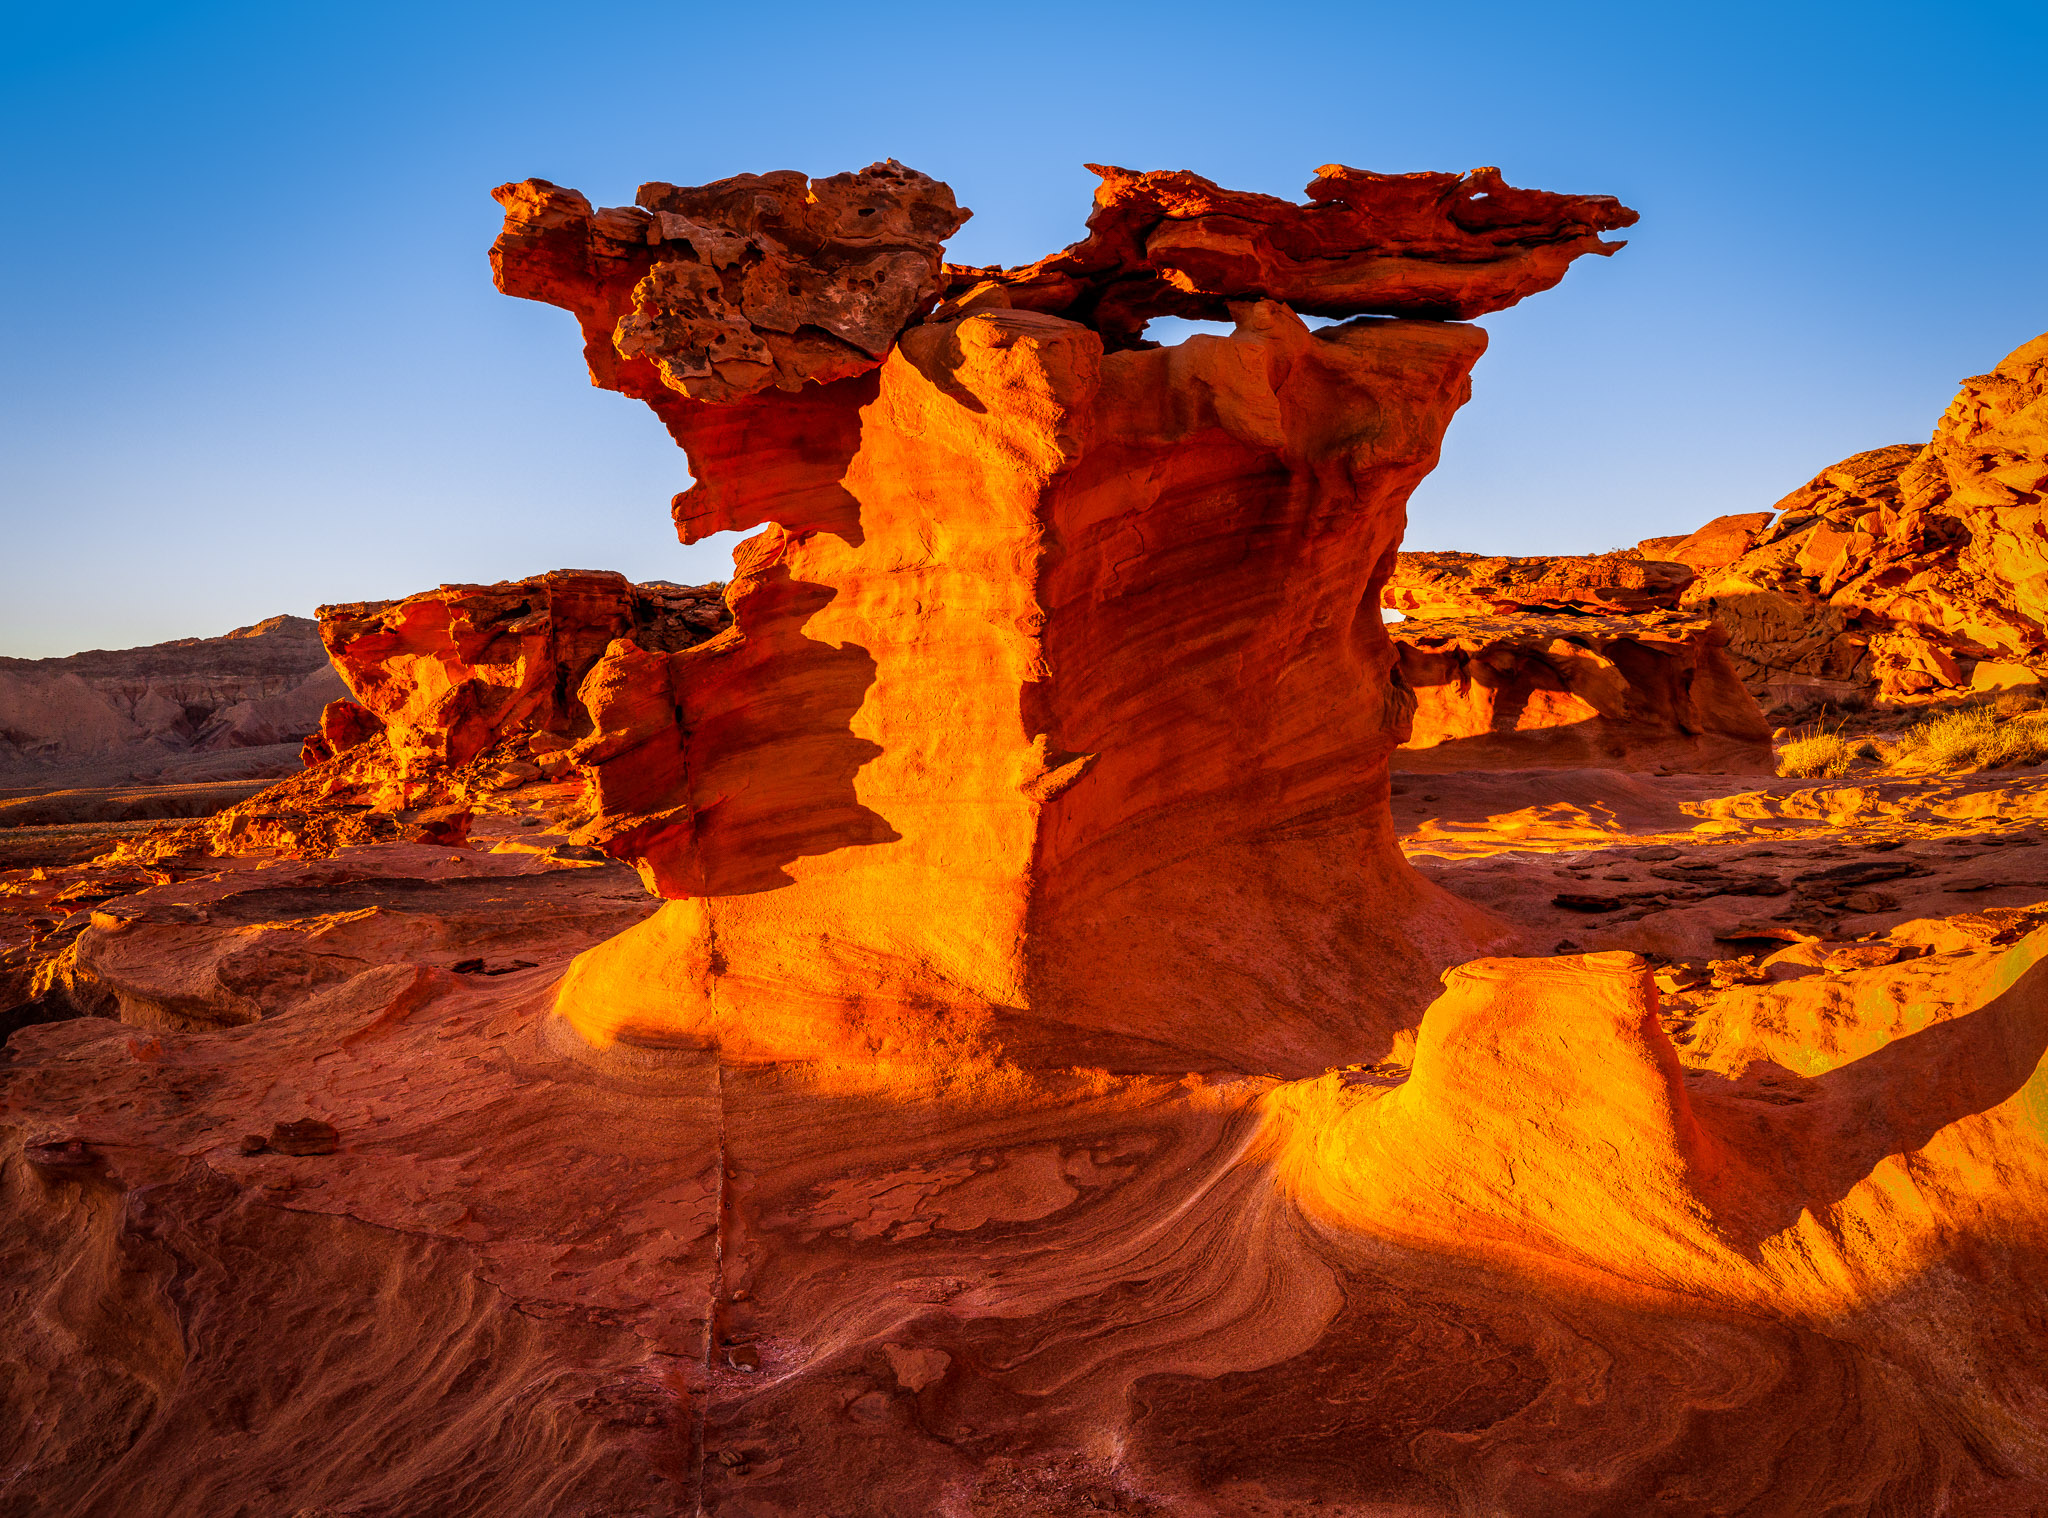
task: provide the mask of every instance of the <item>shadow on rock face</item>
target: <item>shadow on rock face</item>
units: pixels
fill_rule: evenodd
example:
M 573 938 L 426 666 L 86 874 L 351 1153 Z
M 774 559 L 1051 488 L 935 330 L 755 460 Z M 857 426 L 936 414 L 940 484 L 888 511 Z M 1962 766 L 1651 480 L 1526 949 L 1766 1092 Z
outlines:
M 735 608 L 744 640 L 728 652 L 688 668 L 679 684 L 694 808 L 692 827 L 700 895 L 733 896 L 773 890 L 794 883 L 786 867 L 798 859 L 897 841 L 900 835 L 884 818 L 858 801 L 853 782 L 862 766 L 882 755 L 882 746 L 855 735 L 852 725 L 876 679 L 876 662 L 866 649 L 852 644 L 837 646 L 805 637 L 800 629 L 838 595 L 833 588 L 794 579 L 780 563 L 751 586 Z

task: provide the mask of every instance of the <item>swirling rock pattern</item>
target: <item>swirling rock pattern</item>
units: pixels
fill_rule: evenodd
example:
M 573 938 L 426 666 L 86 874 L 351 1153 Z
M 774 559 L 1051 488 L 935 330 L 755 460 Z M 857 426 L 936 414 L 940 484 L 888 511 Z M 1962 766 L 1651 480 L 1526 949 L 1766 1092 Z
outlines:
M 1398 1057 L 1294 1080 L 971 1071 L 926 1078 L 564 1041 L 547 984 L 610 915 L 647 910 L 625 870 L 393 845 L 337 863 L 233 863 L 219 878 L 149 888 L 116 904 L 79 974 L 154 1011 L 17 1032 L 3 1079 L 10 1341 L 3 1498 L 23 1511 L 199 1515 L 282 1498 L 314 1511 L 819 1514 L 1128 1512 L 1206 1518 L 1352 1509 L 1559 1514 L 2024 1511 L 2048 1498 L 2040 1373 L 2022 1346 L 2041 1325 L 2047 937 L 1970 938 L 1910 962 L 1690 994 L 1681 1050 L 1648 965 L 1630 953 L 1477 962 L 1456 972 Z M 239 1138 L 309 1118 L 335 1130 L 335 1152 L 302 1157 Z M 228 965 L 269 954 L 270 1003 L 241 1005 Z M 530 961 L 501 975 L 456 968 L 515 948 Z M 294 996 L 279 969 L 289 955 L 323 979 Z
M 534 726 L 587 778 L 592 834 L 642 875 L 555 838 L 547 798 L 480 811 L 463 837 L 67 874 L 11 872 L 6 923 L 75 905 L 36 979 L 80 1016 L 18 1028 L 0 1065 L 1 1511 L 95 1514 L 617 1515 L 1292 1518 L 1307 1514 L 2004 1514 L 2048 1505 L 2042 1242 L 2048 1235 L 2048 927 L 2020 902 L 1898 920 L 1951 892 L 2033 899 L 2043 787 L 1983 782 L 1798 787 L 1584 771 L 1407 777 L 1397 830 L 1386 765 L 1404 715 L 1378 610 L 1406 499 L 1464 393 L 1479 334 L 1428 315 L 1310 330 L 1271 290 L 1239 291 L 1236 334 L 1147 349 L 1122 325 L 993 299 L 903 328 L 880 358 L 844 375 L 707 358 L 727 397 L 688 396 L 615 338 L 646 271 L 592 241 L 641 222 L 538 194 L 508 234 L 566 297 L 620 299 L 593 367 L 649 394 L 701 480 L 676 508 L 685 535 L 772 524 L 740 552 L 728 627 L 667 647 L 636 624 L 563 646 L 547 615 L 453 616 L 470 589 L 380 624 L 396 659 L 474 680 L 425 722 L 433 743 Z M 1502 200 L 1440 182 L 1399 185 L 1453 230 L 1386 254 L 1512 285 L 1614 210 Z M 1400 832 L 1441 878 L 1511 906 L 1539 857 L 1574 885 L 1603 866 L 1650 897 L 1546 956 L 1459 899 L 1402 863 Z M 1140 287 L 1235 286 L 1298 255 L 1195 197 L 1192 229 L 1146 227 Z M 1781 950 L 1702 964 L 1648 946 L 1731 896 L 1785 902 Z M 745 261 L 690 207 L 690 254 L 727 273 Z M 1153 248 L 1225 245 L 1214 279 Z M 1965 880 L 1951 848 L 2000 856 L 1997 880 Z M 1852 900 L 1880 876 L 1924 895 Z

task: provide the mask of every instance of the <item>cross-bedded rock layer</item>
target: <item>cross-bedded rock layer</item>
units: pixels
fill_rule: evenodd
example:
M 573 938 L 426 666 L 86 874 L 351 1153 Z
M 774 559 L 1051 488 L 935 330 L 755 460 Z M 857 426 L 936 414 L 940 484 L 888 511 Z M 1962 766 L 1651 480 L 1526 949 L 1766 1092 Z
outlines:
M 639 348 L 655 253 L 608 231 L 632 220 L 535 181 L 498 191 L 509 217 L 493 255 L 501 287 L 577 313 L 598 383 L 649 401 L 688 451 L 696 484 L 674 506 L 682 538 L 767 525 L 737 553 L 730 631 L 676 654 L 618 641 L 580 690 L 597 731 L 575 751 L 594 781 L 597 839 L 671 902 L 644 927 L 578 960 L 561 1008 L 591 1038 L 706 1039 L 736 1054 L 954 1062 L 994 1056 L 1146 1066 L 1253 1057 L 1275 1068 L 1317 1069 L 1333 1049 L 1377 1048 L 1424 1003 L 1437 971 L 1498 930 L 1425 887 L 1399 860 L 1386 819 L 1387 763 L 1401 720 L 1377 598 L 1412 488 L 1428 470 L 1486 339 L 1478 328 L 1442 320 L 1358 319 L 1312 332 L 1287 301 L 1327 316 L 1473 314 L 1546 286 L 1631 214 L 1607 200 L 1508 190 L 1494 177 L 1384 176 L 1325 170 L 1305 206 L 1223 191 L 1191 174 L 1106 175 L 1088 240 L 1028 271 L 978 271 L 930 321 L 908 300 L 892 345 L 871 340 L 851 367 L 782 368 L 779 389 L 697 391 Z M 911 171 L 885 165 L 835 182 L 867 186 L 876 223 L 939 228 L 951 196 Z M 640 195 L 760 239 L 763 177 Z M 1147 315 L 1231 310 L 1237 331 L 1164 349 L 1137 343 Z

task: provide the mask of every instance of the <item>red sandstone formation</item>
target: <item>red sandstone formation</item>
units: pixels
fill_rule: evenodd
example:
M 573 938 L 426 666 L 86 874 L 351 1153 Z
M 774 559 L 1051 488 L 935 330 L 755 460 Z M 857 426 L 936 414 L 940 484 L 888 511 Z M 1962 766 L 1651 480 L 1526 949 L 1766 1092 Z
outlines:
M 568 306 L 585 326 L 587 356 L 596 382 L 656 404 L 668 396 L 727 403 L 771 387 L 789 391 L 863 373 L 879 365 L 903 328 L 935 305 L 942 287 L 939 251 L 967 217 L 947 186 L 892 162 L 812 182 L 792 171 L 738 176 L 699 188 L 647 183 L 634 206 L 593 211 L 584 196 L 537 179 L 498 188 L 506 227 L 491 255 L 503 291 Z
M 1690 534 L 1645 540 L 1638 545 L 1638 553 L 1645 558 L 1682 563 L 1698 573 L 1720 569 L 1746 553 L 1762 536 L 1773 520 L 1775 512 L 1765 511 L 1720 516 Z
M 1678 545 L 1662 538 L 1643 544 L 1643 552 L 1686 559 L 1702 572 L 1686 599 L 1729 627 L 1731 655 L 1746 682 L 1771 706 L 1870 698 L 1896 703 L 2038 681 L 2048 668 L 2048 556 L 2040 526 L 2048 501 L 2048 335 L 2020 347 L 1988 374 L 1967 379 L 1926 446 L 1900 445 L 1858 454 L 1828 469 L 1778 503 L 1776 523 L 1766 528 L 1754 518 L 1722 518 Z
M 1665 612 L 1637 617 L 1528 615 L 1476 620 L 1415 619 L 1392 628 L 1402 682 L 1415 696 L 1412 731 L 1394 758 L 1395 770 L 1454 770 L 1535 767 L 1573 767 L 1767 773 L 1772 769 L 1771 729 L 1726 656 L 1727 633 L 1711 620 Z
M 1507 190 L 1493 175 L 1384 177 L 1326 169 L 1305 207 L 1222 191 L 1191 174 L 1105 175 L 1088 241 L 1026 271 L 981 271 L 936 318 L 819 369 L 784 363 L 778 391 L 696 390 L 649 362 L 631 315 L 659 293 L 651 252 L 614 237 L 624 216 L 537 181 L 498 190 L 508 220 L 492 255 L 501 289 L 568 307 L 582 323 L 595 382 L 648 400 L 689 453 L 696 485 L 674 505 L 682 539 L 768 525 L 737 553 L 730 631 L 674 655 L 621 638 L 580 688 L 597 730 L 574 751 L 591 776 L 598 816 L 589 834 L 671 902 L 641 929 L 580 959 L 561 992 L 562 1012 L 590 1038 L 704 1039 L 734 1054 L 957 1062 L 1008 1057 L 1183 1067 L 1192 1043 L 1210 1058 L 1309 1069 L 1332 1047 L 1381 1048 L 1447 963 L 1499 930 L 1425 888 L 1394 851 L 1382 800 L 1398 723 L 1375 584 L 1397 547 L 1405 498 L 1432 463 L 1485 334 L 1446 320 L 1362 320 L 1311 332 L 1285 301 L 1331 317 L 1392 310 L 1439 317 L 1495 309 L 1548 284 L 1632 215 L 1610 200 Z M 945 220 L 952 200 L 920 175 L 881 165 L 855 177 L 888 237 Z M 763 178 L 642 191 L 643 206 L 744 207 L 723 225 L 755 227 Z M 1217 314 L 1229 307 L 1238 331 L 1165 349 L 1133 346 L 1148 314 Z
M 1630 551 L 1593 556 L 1514 558 L 1452 552 L 1401 553 L 1382 594 L 1383 605 L 1410 618 L 1484 617 L 1525 612 L 1628 616 L 1656 610 L 1676 610 L 1694 576 L 1684 563 L 1655 561 Z
M 2043 1312 L 2044 913 L 1981 902 L 2028 900 L 2048 786 L 2033 778 L 1953 797 L 1932 783 L 1717 793 L 1728 834 L 1618 804 L 1590 834 L 1501 829 L 1466 889 L 1497 860 L 1526 888 L 1532 859 L 1635 876 L 1670 899 L 1705 889 L 1664 875 L 1779 877 L 1786 896 L 1714 897 L 1661 915 L 1775 911 L 1855 842 L 1890 832 L 1900 901 L 1870 937 L 1655 964 L 1620 949 L 1463 965 L 1393 1057 L 1307 1076 L 1168 1080 L 1072 1070 L 917 1087 L 651 1047 L 596 1061 L 545 1017 L 549 986 L 573 956 L 652 905 L 620 867 L 391 844 L 327 862 L 227 860 L 186 881 L 111 883 L 65 968 L 76 993 L 119 1011 L 15 1031 L 0 1076 L 6 1376 L 0 1379 L 0 1509 L 81 1517 L 290 1512 L 1003 1514 L 1340 1511 L 1634 1513 L 1657 1491 L 1675 1512 L 2028 1513 L 2048 1500 L 2048 1454 L 2032 1414 L 2043 1382 L 2023 1329 Z M 70 870 L 19 886 L 54 896 L 90 883 Z
M 568 751 L 591 732 L 591 718 L 577 697 L 580 684 L 614 639 L 628 638 L 655 650 L 680 650 L 703 640 L 729 622 L 720 586 L 635 585 L 616 573 L 561 571 L 491 586 L 451 585 L 398 600 L 321 608 L 321 632 L 334 663 L 357 700 L 332 702 L 304 747 L 307 770 L 218 815 L 203 830 L 212 849 L 230 852 L 276 847 L 304 855 L 397 838 L 450 841 L 466 828 L 466 808 L 477 795 L 574 775 Z
M 1310 315 L 1345 318 L 1364 314 L 1462 320 L 1500 310 L 1558 283 L 1575 257 L 1610 254 L 1623 245 L 1598 234 L 1632 225 L 1637 215 L 1609 196 L 1564 196 L 1506 186 L 1498 170 L 1384 175 L 1330 164 L 1308 184 L 1306 206 L 1267 195 L 1230 191 L 1188 171 L 1143 172 L 1089 165 L 1101 180 L 1085 240 L 1018 269 L 950 267 L 945 317 L 991 307 L 1038 311 L 1086 322 L 1113 349 L 1137 344 L 1150 318 L 1226 319 L 1231 304 L 1255 293 Z
M 691 646 L 727 623 L 719 588 L 635 585 L 616 573 L 560 571 L 489 586 L 450 585 L 395 601 L 321 607 L 321 633 L 336 667 L 360 706 L 380 724 L 392 761 L 391 783 L 403 802 L 407 791 L 466 764 L 509 735 L 542 732 L 573 740 L 587 731 L 587 720 L 576 698 L 577 687 L 614 639 L 627 638 L 664 651 Z
M 365 742 L 381 736 L 384 730 L 383 724 L 365 708 L 353 701 L 344 699 L 328 703 L 322 711 L 318 730 L 306 737 L 301 746 L 301 763 L 308 768 L 331 759 Z

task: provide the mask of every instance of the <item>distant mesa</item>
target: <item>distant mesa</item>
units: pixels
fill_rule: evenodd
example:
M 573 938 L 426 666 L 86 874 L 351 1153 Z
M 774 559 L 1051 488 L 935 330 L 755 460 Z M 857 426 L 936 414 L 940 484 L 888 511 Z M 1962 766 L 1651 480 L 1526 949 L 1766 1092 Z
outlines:
M 288 749 L 317 727 L 324 703 L 346 694 L 311 619 L 280 615 L 214 638 L 189 638 L 128 650 L 97 650 L 53 659 L 0 659 L 0 768 L 143 771 L 199 754 L 224 755 L 224 770 L 235 769 L 232 750 L 279 749 L 241 764 L 238 773 L 279 772 L 291 762 Z

